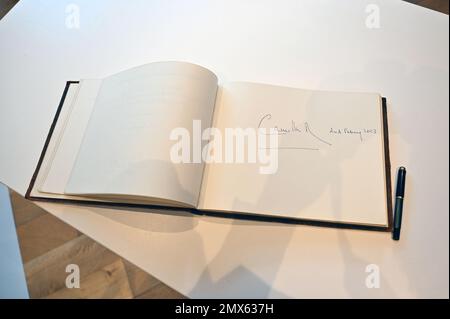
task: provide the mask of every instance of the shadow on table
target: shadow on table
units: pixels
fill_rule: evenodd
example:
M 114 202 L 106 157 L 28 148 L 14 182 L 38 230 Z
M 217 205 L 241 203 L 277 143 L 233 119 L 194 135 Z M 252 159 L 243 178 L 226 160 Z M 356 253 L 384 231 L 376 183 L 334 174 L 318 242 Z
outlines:
M 447 121 L 447 125 L 439 125 L 427 120 L 428 107 L 434 107 L 439 101 L 438 97 L 445 93 L 448 101 L 448 71 L 437 69 L 429 65 L 416 66 L 412 70 L 400 60 L 378 60 L 366 66 L 362 73 L 371 75 L 370 77 L 355 73 L 341 74 L 322 83 L 322 87 L 330 86 L 335 89 L 352 90 L 348 83 L 356 86 L 355 90 L 362 88 L 380 93 L 387 97 L 391 159 L 396 160 L 392 164 L 408 165 L 407 192 L 404 209 L 402 237 L 399 242 L 391 242 L 388 250 L 394 257 L 390 263 L 385 261 L 386 241 L 382 240 L 368 243 L 360 242 L 350 242 L 345 233 L 339 233 L 340 247 L 343 259 L 348 266 L 344 273 L 344 283 L 347 291 L 351 297 L 396 297 L 397 295 L 387 278 L 386 273 L 397 272 L 399 267 L 408 280 L 409 291 L 407 295 L 404 294 L 405 290 L 399 287 L 402 296 L 440 296 L 439 292 L 448 291 L 448 206 L 445 214 L 439 218 L 428 218 L 427 214 L 411 216 L 415 211 L 407 208 L 417 205 L 418 197 L 427 194 L 432 195 L 427 201 L 438 202 L 442 199 L 436 198 L 425 189 L 426 185 L 415 185 L 416 177 L 423 173 L 417 170 L 417 161 L 428 162 L 428 166 L 422 168 L 430 174 L 436 174 L 438 165 L 433 165 L 433 160 L 442 157 L 442 150 L 436 149 L 437 141 L 444 138 L 448 156 L 448 131 L 437 131 L 437 127 L 448 127 L 448 108 L 441 110 L 444 112 L 442 120 Z M 376 264 L 383 260 L 384 268 L 380 269 L 381 279 L 381 289 L 365 289 L 356 283 L 365 281 L 361 273 L 352 272 L 356 265 L 363 268 L 372 263 Z M 420 130 L 430 141 L 426 150 L 422 149 L 414 138 Z M 428 247 L 433 242 L 446 243 L 447 247 L 443 255 Z M 370 248 L 373 259 L 365 260 L 357 255 Z M 446 274 L 447 279 L 437 276 L 423 276 L 429 272 L 439 271 Z M 403 111 L 408 111 L 407 120 L 395 111 L 401 103 Z M 434 269 L 429 268 L 430 260 L 436 260 Z M 422 94 L 411 94 L 411 90 L 420 90 Z M 420 258 L 410 259 L 420 250 Z M 393 166 L 391 171 L 394 178 L 397 167 Z M 397 158 L 399 153 L 405 154 L 405 158 Z M 410 121 L 411 118 L 423 119 L 423 121 Z M 434 176 L 434 180 L 441 180 L 441 176 Z M 399 135 L 399 126 L 403 134 Z M 435 84 L 440 82 L 441 86 Z

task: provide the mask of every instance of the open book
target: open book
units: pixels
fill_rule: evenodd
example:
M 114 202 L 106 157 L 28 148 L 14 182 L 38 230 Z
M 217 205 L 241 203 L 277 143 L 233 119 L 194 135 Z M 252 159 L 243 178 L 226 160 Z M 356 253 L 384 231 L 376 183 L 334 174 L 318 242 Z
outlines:
M 182 62 L 156 62 L 130 69 L 100 80 L 89 79 L 67 83 L 66 87 L 27 195 L 31 200 L 50 200 L 107 204 L 156 206 L 186 208 L 198 213 L 237 216 L 262 216 L 289 221 L 298 221 L 389 230 L 391 217 L 391 186 L 386 111 L 386 101 L 378 94 L 315 91 L 253 83 L 235 82 L 218 85 L 218 80 L 214 73 L 200 66 Z M 243 134 L 234 135 L 234 149 L 224 140 L 231 135 L 226 130 Z M 187 140 L 180 133 L 187 133 Z

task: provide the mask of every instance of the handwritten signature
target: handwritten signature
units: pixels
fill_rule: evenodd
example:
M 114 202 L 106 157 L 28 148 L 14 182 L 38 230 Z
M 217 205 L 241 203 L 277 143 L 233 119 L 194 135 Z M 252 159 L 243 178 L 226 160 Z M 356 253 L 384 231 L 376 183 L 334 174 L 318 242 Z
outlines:
M 310 122 L 305 122 L 298 124 L 295 120 L 291 120 L 290 125 L 284 126 L 275 125 L 270 127 L 279 135 L 306 134 L 310 135 L 319 142 L 327 145 L 332 147 L 332 143 L 317 134 L 311 127 Z M 333 127 L 329 129 L 328 135 L 339 135 L 358 136 L 361 142 L 363 142 L 365 136 L 370 135 L 376 135 L 378 132 L 378 130 L 374 128 L 368 128 L 358 129 L 345 127 L 341 128 Z M 266 126 L 271 125 L 272 119 L 272 114 L 269 113 L 262 116 L 258 123 L 258 128 L 266 128 Z M 278 149 L 295 149 L 316 150 L 320 150 L 316 148 L 294 147 L 281 147 Z
M 311 125 L 307 122 L 303 122 L 301 126 L 297 125 L 297 123 L 293 120 L 291 120 L 290 126 L 281 127 L 277 125 L 271 127 L 276 131 L 278 135 L 297 134 L 308 134 L 318 141 L 329 146 L 332 146 L 332 144 L 326 140 L 319 136 L 312 130 Z M 259 121 L 258 128 L 264 128 L 264 124 L 272 119 L 272 114 L 265 114 Z M 267 133 L 270 134 L 272 133 Z

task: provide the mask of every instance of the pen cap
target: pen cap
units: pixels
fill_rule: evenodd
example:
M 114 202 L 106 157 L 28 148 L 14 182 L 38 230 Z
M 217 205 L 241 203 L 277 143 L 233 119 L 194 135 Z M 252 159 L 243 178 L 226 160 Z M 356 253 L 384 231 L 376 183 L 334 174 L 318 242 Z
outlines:
M 400 167 L 398 171 L 397 178 L 396 196 L 400 196 L 402 197 L 404 196 L 405 188 L 406 173 L 406 169 L 404 167 Z

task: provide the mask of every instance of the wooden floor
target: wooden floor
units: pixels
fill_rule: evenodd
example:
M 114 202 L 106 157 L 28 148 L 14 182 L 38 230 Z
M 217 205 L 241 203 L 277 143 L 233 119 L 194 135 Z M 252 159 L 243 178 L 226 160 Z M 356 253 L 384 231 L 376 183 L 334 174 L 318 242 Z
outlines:
M 31 298 L 185 298 L 183 296 L 129 262 L 120 257 L 68 225 L 26 200 L 21 196 L 12 192 L 11 198 L 19 241 L 29 292 Z M 65 283 L 68 275 L 65 270 L 68 264 L 77 264 L 80 269 L 80 289 L 67 289 Z M 408 0 L 413 3 L 448 14 L 449 10 L 449 0 Z M 0 20 L 18 1 L 16 0 L 0 0 Z
M 19 242 L 30 298 L 183 298 L 185 297 L 158 280 L 60 220 L 40 208 L 20 195 L 11 191 L 11 199 Z M 80 270 L 80 288 L 66 288 L 66 279 L 68 274 L 65 267 L 70 264 L 77 264 Z
M 406 2 L 408 2 L 416 4 L 420 6 L 444 13 L 448 15 L 449 13 L 449 0 L 406 0 Z

